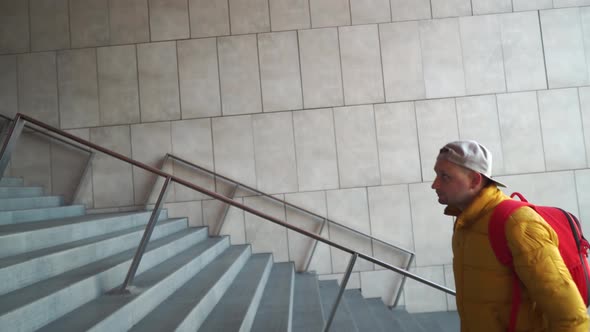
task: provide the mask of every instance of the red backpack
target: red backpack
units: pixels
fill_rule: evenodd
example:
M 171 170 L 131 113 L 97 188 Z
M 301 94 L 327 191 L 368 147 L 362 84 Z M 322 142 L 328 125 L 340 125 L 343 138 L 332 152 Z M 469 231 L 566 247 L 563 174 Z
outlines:
M 590 296 L 589 266 L 587 258 L 590 245 L 583 235 L 580 223 L 574 215 L 559 208 L 532 205 L 519 193 L 514 192 L 511 197 L 518 196 L 519 201 L 513 199 L 502 201 L 493 211 L 489 224 L 489 239 L 493 250 L 499 262 L 510 267 L 514 271 L 512 257 L 505 234 L 505 225 L 512 212 L 521 207 L 528 206 L 534 210 L 551 226 L 558 236 L 559 242 L 558 249 L 587 307 Z M 514 272 L 513 284 L 513 297 L 510 321 L 508 332 L 514 331 L 520 302 L 520 292 L 519 279 Z

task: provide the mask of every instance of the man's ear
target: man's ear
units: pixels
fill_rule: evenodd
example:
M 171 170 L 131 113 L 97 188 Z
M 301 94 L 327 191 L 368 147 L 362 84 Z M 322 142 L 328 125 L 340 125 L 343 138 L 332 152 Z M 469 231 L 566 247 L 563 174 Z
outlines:
M 481 173 L 473 171 L 471 174 L 471 188 L 473 189 L 483 187 L 484 183 L 485 183 L 485 179 L 483 175 Z

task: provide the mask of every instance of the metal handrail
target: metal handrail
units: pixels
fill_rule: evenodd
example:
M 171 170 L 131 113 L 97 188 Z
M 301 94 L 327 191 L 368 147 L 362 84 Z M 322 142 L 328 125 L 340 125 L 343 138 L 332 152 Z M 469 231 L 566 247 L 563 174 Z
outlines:
M 352 255 L 352 262 L 358 257 L 395 272 L 423 284 L 444 292 L 451 295 L 455 295 L 455 291 L 418 276 L 412 273 L 384 262 L 371 256 L 334 242 L 273 217 L 227 197 L 182 179 L 138 161 L 129 158 L 123 155 L 73 135 L 44 123 L 21 113 L 17 113 L 12 124 L 9 129 L 7 137 L 2 146 L 0 153 L 0 167 L 9 159 L 15 143 L 23 127 L 23 121 L 26 121 L 78 143 L 111 156 L 122 161 L 162 177 L 166 178 L 165 185 L 162 191 L 165 192 L 168 182 L 175 182 L 231 205 L 259 217 L 292 230 L 306 236 L 348 253 Z M 138 260 L 137 265 L 143 254 L 140 250 L 142 245 L 139 246 L 133 261 Z M 347 271 L 347 273 L 344 277 L 341 289 L 345 288 L 345 281 L 348 280 L 351 271 Z M 152 214 L 152 219 L 157 216 L 158 208 L 157 206 Z M 148 228 L 144 234 L 147 243 L 149 239 Z M 4 169 L 0 168 L 0 177 L 3 176 Z M 126 280 L 132 281 L 134 276 L 129 277 L 129 273 Z M 157 201 L 161 201 L 161 196 Z M 328 330 L 328 326 L 323 330 Z
M 360 235 L 372 241 L 377 242 L 403 252 L 410 256 L 407 261 L 405 269 L 408 271 L 415 257 L 415 253 L 411 251 L 379 239 L 367 234 L 317 214 L 304 208 L 300 207 L 254 188 L 235 180 L 217 173 L 199 165 L 170 153 L 166 153 L 160 169 L 163 170 L 168 159 L 172 159 L 192 168 L 207 174 L 215 178 L 219 178 L 234 185 L 241 187 L 256 194 L 305 213 L 313 217 L 323 220 L 319 233 L 320 235 L 326 222 L 336 225 L 349 231 Z M 314 244 L 305 266 L 305 271 L 307 271 L 317 246 L 317 242 L 314 242 Z M 398 291 L 393 304 L 394 308 L 398 302 L 402 291 Z M 151 198 L 157 181 L 155 181 L 147 199 Z M 400 290 L 403 289 L 405 282 L 405 276 L 400 285 Z M 221 230 L 221 224 L 218 229 Z

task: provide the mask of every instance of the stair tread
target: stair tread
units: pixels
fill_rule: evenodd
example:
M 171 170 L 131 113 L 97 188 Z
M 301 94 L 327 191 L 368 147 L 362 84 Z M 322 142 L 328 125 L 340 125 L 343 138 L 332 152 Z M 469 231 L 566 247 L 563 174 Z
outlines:
M 21 254 L 0 258 L 0 269 L 13 265 L 25 262 L 26 261 L 74 249 L 79 247 L 86 246 L 104 241 L 109 239 L 144 230 L 146 226 L 144 224 L 139 226 L 135 226 L 130 228 L 109 233 L 66 243 L 50 247 L 32 251 Z M 156 228 L 159 225 L 164 225 L 184 220 L 187 218 L 172 218 L 160 222 L 156 224 Z
M 34 217 L 30 216 L 39 213 L 60 214 L 60 212 L 68 212 L 73 214 L 69 216 L 75 216 L 84 215 L 85 211 L 85 205 L 69 205 L 67 206 L 60 206 L 40 208 L 35 208 L 16 210 L 0 210 L 0 225 L 10 225 L 22 223 L 28 223 L 51 219 L 56 219 L 56 217 L 42 218 Z
M 216 260 L 212 262 L 183 285 L 175 292 L 130 329 L 130 331 L 171 331 L 176 329 L 179 324 L 183 321 L 208 293 L 220 279 L 244 253 L 249 247 L 246 245 L 234 245 L 225 250 Z M 217 300 L 222 296 L 219 293 Z M 166 319 L 161 319 L 161 317 L 166 317 Z M 205 318 L 201 318 L 201 323 Z
M 50 196 L 23 197 L 9 198 L 0 198 L 0 211 L 12 211 L 27 210 L 37 208 L 54 207 L 63 205 L 63 197 L 50 195 Z M 3 206 L 8 205 L 10 206 Z
M 20 187 L 24 185 L 24 179 L 21 177 L 2 177 L 0 180 L 0 186 L 3 187 Z
M 69 271 L 51 278 L 36 283 L 6 294 L 0 296 L 0 316 L 58 291 L 70 285 L 118 265 L 132 259 L 136 251 L 136 247 L 120 253 Z M 150 241 L 146 249 L 146 253 L 156 249 L 194 232 L 205 231 L 202 229 L 187 229 L 156 240 Z
M 366 302 L 359 289 L 350 289 L 345 291 L 343 297 L 347 304 L 352 316 L 359 331 L 383 331 L 381 326 L 377 323 L 375 318 L 373 314 L 369 308 Z
M 140 213 L 150 213 L 148 212 L 117 212 L 115 213 L 87 214 L 76 216 L 61 218 L 49 219 L 31 223 L 25 223 L 2 225 L 0 227 L 0 237 L 5 234 L 21 233 L 68 225 L 90 222 L 100 220 L 130 216 Z M 68 205 L 63 207 L 69 207 Z
M 28 187 L 4 187 L 0 186 L 0 198 L 16 198 L 37 197 L 43 195 L 43 187 L 34 186 Z
M 270 264 L 272 264 L 272 254 L 254 254 L 250 258 L 213 310 L 208 316 L 199 330 L 204 332 L 209 331 L 238 331 L 242 327 L 246 326 L 246 330 L 250 330 L 247 322 L 249 313 L 252 312 L 252 321 L 254 316 L 252 310 L 258 308 L 257 296 L 259 300 L 265 285 L 266 279 L 270 270 Z
M 129 294 L 114 295 L 104 294 L 97 298 L 77 308 L 71 312 L 43 327 L 38 331 L 77 331 L 88 330 L 107 317 L 117 312 L 124 307 L 132 302 L 136 302 L 149 296 L 150 290 L 167 277 L 176 272 L 190 262 L 196 259 L 202 254 L 220 242 L 225 238 L 218 238 L 208 238 L 203 241 L 196 244 L 167 260 L 136 276 L 133 283 L 133 291 Z M 133 318 L 129 317 L 127 319 L 131 320 Z
M 286 331 L 290 331 L 292 318 L 294 279 L 294 266 L 292 262 L 275 263 L 272 268 L 271 273 L 262 297 L 251 331 L 275 331 L 279 332 Z
M 324 324 L 324 315 L 320 297 L 317 275 L 309 273 L 296 273 L 295 278 L 294 305 L 293 310 L 293 331 L 301 332 L 316 331 L 322 331 Z
M 429 331 L 433 328 L 437 329 L 442 332 L 451 332 L 460 330 L 460 323 L 458 315 L 456 311 L 450 312 L 443 311 L 445 312 L 433 312 L 417 313 L 411 314 L 414 318 L 424 329 Z
M 407 329 L 402 326 L 399 321 L 395 320 L 392 314 L 391 310 L 388 309 L 380 298 L 373 298 L 365 300 L 371 311 L 376 319 L 377 323 L 381 326 L 382 330 L 387 331 L 419 332 L 423 332 L 422 328 L 418 326 L 414 329 Z
M 326 321 L 328 320 L 331 313 L 339 291 L 340 287 L 335 280 L 319 281 L 321 299 Z M 345 301 L 341 300 L 336 311 L 336 313 L 332 322 L 330 328 L 336 331 L 358 331 L 358 330 L 352 317 Z

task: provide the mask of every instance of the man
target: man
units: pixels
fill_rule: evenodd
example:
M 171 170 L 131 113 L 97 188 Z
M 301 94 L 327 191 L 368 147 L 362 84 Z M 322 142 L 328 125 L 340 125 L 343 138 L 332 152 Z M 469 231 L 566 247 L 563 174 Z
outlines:
M 503 200 L 510 199 L 497 187 L 505 185 L 491 178 L 492 156 L 488 149 L 475 141 L 457 141 L 446 144 L 440 151 L 434 168 L 436 177 L 432 185 L 438 196 L 439 203 L 446 205 L 445 214 L 456 217 L 452 241 L 454 274 L 457 295 L 456 300 L 462 332 L 507 331 L 509 324 L 512 299 L 512 271 L 497 260 L 488 238 L 488 226 L 493 209 Z M 517 313 L 516 331 L 549 331 L 588 332 L 590 327 L 584 302 L 559 253 L 557 236 L 551 227 L 531 208 L 525 207 L 516 210 L 508 219 L 505 231 L 509 247 L 513 257 L 515 271 L 521 283 L 521 303 Z

